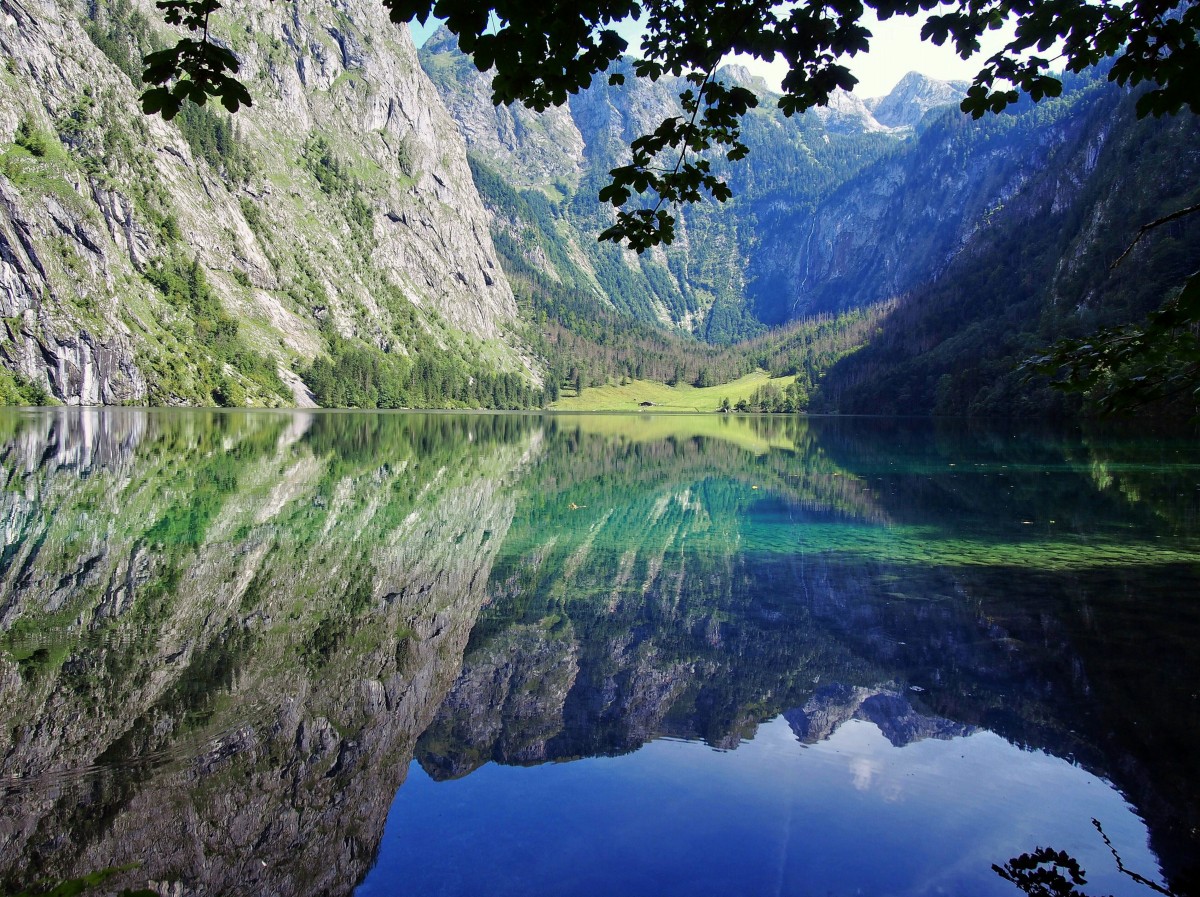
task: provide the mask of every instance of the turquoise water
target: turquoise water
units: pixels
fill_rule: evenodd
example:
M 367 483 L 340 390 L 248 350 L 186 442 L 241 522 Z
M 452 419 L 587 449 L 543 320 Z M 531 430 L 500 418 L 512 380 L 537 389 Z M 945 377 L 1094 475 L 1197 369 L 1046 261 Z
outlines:
M 1197 872 L 1200 598 L 1200 452 L 1193 434 L 1100 428 L 1076 430 L 918 421 L 639 415 L 568 416 L 96 410 L 0 411 L 0 777 L 0 893 L 101 873 L 105 888 L 177 887 L 210 893 L 613 894 L 1019 894 L 1012 861 L 1043 846 L 1065 851 L 1087 872 L 1080 894 L 1195 893 Z

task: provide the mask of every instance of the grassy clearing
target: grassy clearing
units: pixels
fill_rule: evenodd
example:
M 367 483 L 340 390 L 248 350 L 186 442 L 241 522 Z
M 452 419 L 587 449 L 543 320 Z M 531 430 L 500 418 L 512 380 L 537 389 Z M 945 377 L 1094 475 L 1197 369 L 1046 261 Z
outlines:
M 731 407 L 741 399 L 749 400 L 756 390 L 769 383 L 783 390 L 795 380 L 794 375 L 771 379 L 767 372 L 759 370 L 729 383 L 718 386 L 699 388 L 689 385 L 668 386 L 657 382 L 634 380 L 623 386 L 611 384 L 586 388 L 581 396 L 562 397 L 550 407 L 557 411 L 626 411 L 715 412 L 720 408 L 722 399 L 727 398 Z M 653 408 L 642 408 L 641 402 L 653 402 Z

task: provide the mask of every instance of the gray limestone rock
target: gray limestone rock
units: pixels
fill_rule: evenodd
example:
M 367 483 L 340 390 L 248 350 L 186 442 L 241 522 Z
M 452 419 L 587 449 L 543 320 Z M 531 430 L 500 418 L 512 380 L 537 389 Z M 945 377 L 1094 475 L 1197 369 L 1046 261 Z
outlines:
M 9 142 L 22 122 L 35 127 L 50 149 L 41 157 L 14 146 L 0 166 L 0 314 L 15 321 L 0 342 L 0 362 L 67 403 L 204 402 L 204 341 L 191 332 L 186 309 L 172 308 L 145 275 L 171 257 L 197 263 L 248 347 L 273 359 L 300 404 L 309 398 L 293 372 L 324 350 L 323 326 L 404 355 L 412 304 L 420 327 L 442 342 L 492 340 L 500 366 L 537 375 L 510 335 L 517 308 L 492 244 L 485 212 L 474 186 L 462 138 L 419 64 L 406 26 L 394 26 L 378 2 L 350 0 L 333 7 L 310 0 L 284 4 L 256 2 L 237 8 L 214 31 L 238 56 L 255 103 L 232 119 L 245 171 L 231 172 L 222 158 L 199 150 L 180 124 L 143 116 L 137 103 L 140 89 L 88 36 L 86 6 L 44 0 L 0 0 L 0 54 L 10 61 L 0 76 L 0 144 Z M 322 139 L 344 177 L 336 190 L 316 180 L 306 148 Z M 256 403 L 284 401 L 243 380 L 249 400 Z M 239 380 L 240 372 L 216 360 L 218 375 Z M 148 1 L 142 10 L 152 24 L 161 16 Z
M 969 83 L 962 81 L 941 81 L 913 71 L 906 74 L 887 96 L 875 100 L 870 107 L 874 119 L 882 125 L 892 128 L 914 128 L 929 110 L 958 103 L 965 95 Z

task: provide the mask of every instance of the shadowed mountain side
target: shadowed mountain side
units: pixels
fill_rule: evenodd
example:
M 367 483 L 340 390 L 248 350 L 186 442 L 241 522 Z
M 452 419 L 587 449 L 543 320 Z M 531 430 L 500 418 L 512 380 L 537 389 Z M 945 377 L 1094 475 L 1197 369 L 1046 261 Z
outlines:
M 6 890 L 132 863 L 108 885 L 223 894 L 348 894 L 372 862 L 392 797 L 402 780 L 415 743 L 456 675 L 493 560 L 512 518 L 511 478 L 535 451 L 537 429 L 528 419 L 321 415 L 309 417 L 117 412 L 36 415 L 0 448 L 6 479 L 0 500 L 10 536 L 0 588 L 0 712 L 8 722 L 0 739 L 5 798 L 0 819 L 0 882 Z M 74 458 L 98 459 L 81 479 Z
M 852 294 L 863 300 L 906 293 L 869 346 L 833 366 L 814 399 L 812 410 L 881 414 L 932 414 L 1024 417 L 1052 414 L 1060 418 L 1078 413 L 1079 404 L 1049 390 L 1041 377 L 1030 380 L 1018 365 L 1061 337 L 1084 337 L 1100 328 L 1140 320 L 1173 293 L 1200 264 L 1200 222 L 1194 214 L 1148 232 L 1119 267 L 1112 267 L 1144 224 L 1196 204 L 1200 196 L 1200 125 L 1194 115 L 1136 120 L 1136 95 L 1102 83 L 1094 73 L 1074 81 L 1063 98 L 990 123 L 983 134 L 968 140 L 959 121 L 940 119 L 919 138 L 928 147 L 920 165 L 909 165 L 901 176 L 883 164 L 833 204 L 844 206 L 839 216 L 819 217 L 802 268 L 811 275 L 795 301 L 824 309 Z M 990 164 L 996 184 L 960 176 L 962 170 L 978 171 Z M 883 213 L 891 226 L 879 241 L 869 218 Z M 891 292 L 872 291 L 879 278 L 866 272 L 885 271 Z M 861 295 L 837 286 L 839 278 L 867 291 Z M 872 182 L 895 191 L 883 197 L 871 189 Z M 958 220 L 947 209 L 977 209 Z M 944 166 L 964 163 L 957 178 Z M 903 190 L 894 187 L 896 177 L 909 178 Z M 935 253 L 933 261 L 920 262 L 921 252 Z

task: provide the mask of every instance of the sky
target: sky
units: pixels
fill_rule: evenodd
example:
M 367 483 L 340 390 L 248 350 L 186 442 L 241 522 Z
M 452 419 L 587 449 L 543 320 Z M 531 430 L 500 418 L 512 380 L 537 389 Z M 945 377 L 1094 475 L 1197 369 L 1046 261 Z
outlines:
M 907 72 L 914 71 L 942 80 L 970 80 L 980 68 L 984 59 L 1003 45 L 1008 31 L 994 32 L 990 41 L 985 40 L 981 53 L 968 62 L 960 59 L 949 44 L 941 47 L 920 40 L 921 18 L 896 17 L 885 22 L 872 21 L 868 26 L 873 34 L 871 51 L 848 60 L 851 71 L 860 81 L 854 93 L 863 98 L 886 95 Z M 735 58 L 727 61 L 744 64 L 755 74 L 763 77 L 772 88 L 778 89 L 785 67 L 781 62 L 770 64 L 747 58 Z M 619 24 L 618 29 L 630 43 L 630 50 L 635 52 L 641 35 L 635 22 Z M 414 39 L 419 47 L 439 24 L 434 21 L 424 26 L 416 22 L 410 23 Z
M 870 51 L 847 60 L 851 72 L 860 80 L 853 93 L 864 98 L 887 95 L 905 74 L 913 70 L 940 80 L 971 80 L 981 67 L 984 60 L 1002 47 L 1006 40 L 1006 31 L 995 32 L 983 41 L 982 52 L 968 61 L 960 59 L 949 43 L 940 47 L 919 38 L 924 18 L 895 17 L 885 22 L 874 21 L 867 25 L 872 34 Z M 778 88 L 786 67 L 780 62 L 768 65 L 757 60 L 735 60 L 745 64 L 755 74 L 762 75 L 773 88 Z

